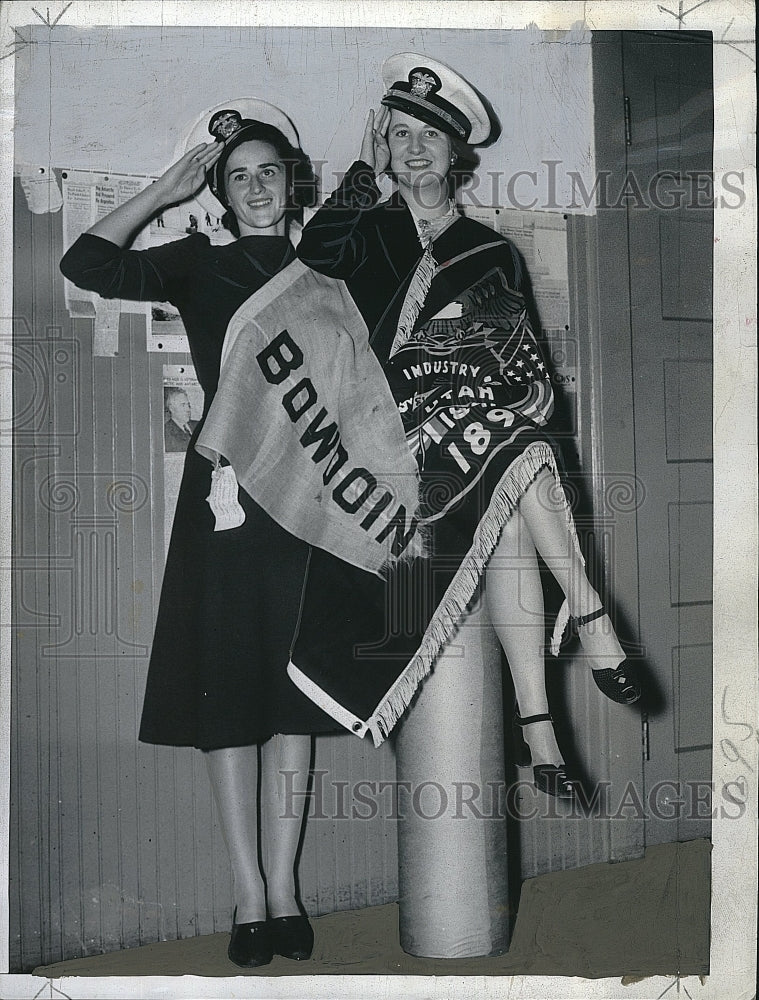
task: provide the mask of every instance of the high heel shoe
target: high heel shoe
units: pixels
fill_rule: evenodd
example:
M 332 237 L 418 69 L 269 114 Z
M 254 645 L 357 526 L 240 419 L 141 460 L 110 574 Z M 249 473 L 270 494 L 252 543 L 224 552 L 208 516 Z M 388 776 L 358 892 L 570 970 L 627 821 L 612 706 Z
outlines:
M 274 953 L 271 930 L 267 920 L 236 924 L 236 907 L 235 909 L 230 941 L 228 948 L 228 957 L 236 966 L 244 968 L 251 968 L 265 965 L 271 963 Z
M 310 958 L 313 949 L 314 937 L 313 930 L 307 918 L 301 915 L 269 918 L 268 922 L 275 954 L 294 960 L 304 960 Z
M 557 764 L 537 764 L 533 766 L 533 777 L 536 788 L 544 793 L 560 799 L 573 800 L 577 799 L 578 782 L 567 775 L 565 763 Z M 522 718 L 515 712 L 514 723 L 515 764 L 522 767 L 532 764 L 532 754 L 529 745 L 525 740 L 522 730 L 526 725 L 546 721 L 554 724 L 551 715 L 546 713 L 534 715 Z
M 604 695 L 616 703 L 626 705 L 633 704 L 641 698 L 642 689 L 633 667 L 625 660 L 615 668 L 591 669 L 595 684 Z M 575 637 L 582 643 L 579 629 L 608 613 L 603 605 L 599 609 L 584 616 L 570 617 L 561 645 L 562 651 Z

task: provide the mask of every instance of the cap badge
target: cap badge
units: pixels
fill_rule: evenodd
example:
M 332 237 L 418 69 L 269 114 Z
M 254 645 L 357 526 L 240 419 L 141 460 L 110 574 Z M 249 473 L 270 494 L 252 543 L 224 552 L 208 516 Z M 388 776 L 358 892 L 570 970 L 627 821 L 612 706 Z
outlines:
M 435 74 L 425 68 L 418 68 L 411 71 L 409 75 L 410 93 L 417 97 L 426 98 L 430 92 L 439 90 L 441 86 L 441 82 Z
M 218 140 L 224 142 L 237 132 L 241 130 L 241 117 L 240 113 L 234 110 L 223 110 L 216 113 L 211 120 L 208 127 L 208 131 Z

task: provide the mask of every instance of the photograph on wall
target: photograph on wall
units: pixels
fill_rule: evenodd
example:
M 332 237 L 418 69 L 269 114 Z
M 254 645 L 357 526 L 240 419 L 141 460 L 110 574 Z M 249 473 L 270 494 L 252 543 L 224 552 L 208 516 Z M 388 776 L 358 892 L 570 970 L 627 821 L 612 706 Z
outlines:
M 174 365 L 163 365 L 164 425 L 164 452 L 186 452 L 192 433 L 197 426 L 203 410 L 203 393 L 192 366 Z
M 718 902 L 734 888 L 743 856 L 743 889 L 755 888 L 757 728 L 754 623 L 736 595 L 755 590 L 748 453 L 756 453 L 751 382 L 735 374 L 755 343 L 751 242 L 756 199 L 744 141 L 752 128 L 753 12 L 746 3 L 709 0 L 676 17 L 649 3 L 643 18 L 616 2 L 586 14 L 578 3 L 402 4 L 300 6 L 296 24 L 267 2 L 221 26 L 206 3 L 164 21 L 166 5 L 147 3 L 121 20 L 118 5 L 102 4 L 102 22 L 77 3 L 42 14 L 23 2 L 2 17 L 13 55 L 0 65 L 12 95 L 12 285 L 8 408 L 9 534 L 7 715 L 9 812 L 7 942 L 9 998 L 49 989 L 76 996 L 190 996 L 192 988 L 331 997 L 330 977 L 359 976 L 362 996 L 487 995 L 492 987 L 543 996 L 655 998 L 681 984 L 702 1000 L 743 994 L 754 957 L 736 954 Z M 743 543 L 724 528 L 725 515 L 748 519 Z M 741 895 L 742 922 L 756 921 Z
M 181 315 L 174 305 L 169 302 L 154 302 L 149 305 L 147 313 L 148 337 L 148 348 L 154 351 L 183 352 L 188 353 L 190 349 Z
M 185 454 L 190 444 L 191 438 L 203 412 L 203 391 L 197 379 L 194 369 L 191 365 L 163 365 L 163 472 L 164 510 L 164 543 L 167 551 L 171 535 L 171 530 L 181 483 Z

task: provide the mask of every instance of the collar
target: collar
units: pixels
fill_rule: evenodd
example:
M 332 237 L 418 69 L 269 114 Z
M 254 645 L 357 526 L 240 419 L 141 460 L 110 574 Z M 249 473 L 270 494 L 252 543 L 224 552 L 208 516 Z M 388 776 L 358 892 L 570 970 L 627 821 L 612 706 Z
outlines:
M 417 231 L 420 242 L 425 249 L 458 218 L 458 208 L 454 199 L 449 199 L 447 211 L 442 215 L 430 220 L 418 217 L 409 205 L 409 211 Z

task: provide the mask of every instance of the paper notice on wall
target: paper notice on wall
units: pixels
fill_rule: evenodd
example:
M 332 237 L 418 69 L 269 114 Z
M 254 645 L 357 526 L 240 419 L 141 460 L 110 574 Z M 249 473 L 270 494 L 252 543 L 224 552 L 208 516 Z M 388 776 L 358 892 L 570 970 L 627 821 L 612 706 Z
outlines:
M 64 250 L 68 249 L 82 233 L 140 191 L 150 182 L 150 178 L 64 169 L 62 173 L 63 233 Z M 100 298 L 94 293 L 80 289 L 64 278 L 64 291 L 67 307 L 71 315 L 92 318 L 96 315 L 95 304 Z M 144 303 L 121 300 L 119 308 L 123 312 L 144 313 Z M 146 230 L 137 235 L 132 245 L 135 250 L 148 246 Z M 103 316 L 112 314 L 113 307 L 101 311 Z
M 222 226 L 221 219 L 211 214 L 193 198 L 179 205 L 171 206 L 154 218 L 145 232 L 146 245 L 156 246 L 197 233 L 205 234 L 213 245 L 222 245 L 235 240 L 231 233 Z
M 68 249 L 81 234 L 155 181 L 152 177 L 67 169 L 62 171 L 63 190 L 60 196 L 63 209 L 63 232 L 64 250 Z M 205 234 L 213 245 L 225 245 L 235 238 L 222 226 L 220 218 L 213 216 L 193 198 L 181 204 L 171 206 L 150 220 L 134 237 L 130 249 L 142 250 L 199 233 Z M 149 350 L 188 352 L 189 348 L 181 321 L 170 325 L 178 316 L 172 307 L 157 304 L 155 337 L 148 337 Z M 77 288 L 64 278 L 64 290 L 67 307 L 71 316 L 94 318 L 97 294 Z M 120 311 L 145 315 L 145 303 L 125 299 L 120 302 Z M 38 186 L 30 188 L 31 194 L 43 201 L 43 195 L 37 191 Z M 31 179 L 37 184 L 33 174 L 34 168 L 29 168 Z M 111 315 L 110 310 L 101 310 L 102 316 Z M 148 311 L 148 328 L 150 332 L 150 311 Z
M 141 177 L 135 177 L 113 174 L 99 174 L 95 173 L 91 175 L 95 190 L 94 201 L 95 213 L 91 225 L 108 215 L 116 208 L 122 205 L 142 190 L 150 183 L 150 179 Z M 142 249 L 149 245 L 147 235 L 147 227 L 136 234 L 130 246 L 131 249 Z M 122 311 L 142 312 L 142 306 L 136 303 L 132 303 L 128 300 L 122 300 Z
M 164 477 L 164 536 L 167 550 L 171 531 L 184 464 L 184 458 L 192 434 L 203 412 L 204 402 L 203 390 L 197 380 L 195 369 L 190 365 L 163 365 L 163 455 Z M 211 467 L 209 462 L 209 489 Z
M 49 166 L 20 163 L 16 168 L 27 202 L 29 210 L 34 214 L 54 213 L 62 209 L 63 199 L 54 172 Z
M 190 228 L 191 216 L 197 219 L 190 210 L 186 210 L 186 205 L 169 207 L 152 219 L 146 231 L 147 245 L 156 246 L 187 235 L 187 229 Z
M 93 224 L 95 209 L 95 191 L 91 172 L 62 171 L 63 220 L 63 246 L 65 251 Z M 67 309 L 72 317 L 83 317 L 94 318 L 95 314 L 94 304 L 96 296 L 92 292 L 78 288 L 64 277 L 64 292 Z
M 94 223 L 95 209 L 94 203 L 95 189 L 92 173 L 66 170 L 62 174 L 63 202 L 64 209 L 63 218 L 63 238 L 64 250 L 68 249 L 75 240 Z
M 543 330 L 547 334 L 549 330 L 565 330 L 569 325 L 569 298 L 567 252 L 566 221 L 561 213 L 524 211 L 493 207 L 465 206 L 465 215 L 492 228 L 513 242 L 523 257 L 530 279 Z
M 528 273 L 546 349 L 549 353 L 554 385 L 561 387 L 564 393 L 576 394 L 578 373 L 578 350 L 576 333 L 571 329 L 567 243 L 567 221 L 562 213 L 530 211 L 483 206 L 465 206 L 465 216 L 496 230 L 516 246 L 523 258 Z M 575 420 L 574 412 L 567 415 L 567 419 Z M 574 400 L 570 408 L 573 412 L 576 408 Z
M 116 203 L 120 206 L 129 200 L 151 183 L 151 179 L 146 177 L 133 177 L 122 175 L 115 175 L 115 187 Z M 136 235 L 131 245 L 131 249 L 143 249 L 149 245 L 146 227 Z M 124 302 L 124 311 L 129 311 L 128 304 Z
M 174 305 L 168 302 L 147 303 L 146 321 L 147 331 L 147 350 L 164 353 L 190 353 L 189 344 L 183 322 L 179 313 Z
M 515 210 L 502 210 L 497 218 L 496 227 L 500 233 L 513 241 L 522 254 L 529 274 L 544 333 L 554 330 L 564 330 L 569 324 L 569 299 L 566 232 L 566 221 L 561 214 L 542 212 L 523 212 Z
M 119 322 L 121 312 L 119 300 L 104 299 L 97 297 L 94 302 L 95 316 L 93 335 L 93 357 L 111 357 L 118 355 L 118 344 Z

